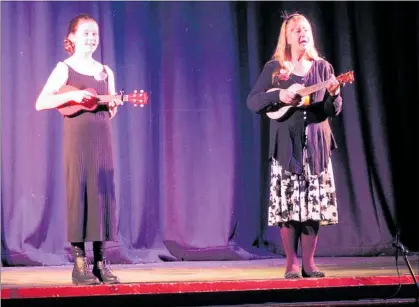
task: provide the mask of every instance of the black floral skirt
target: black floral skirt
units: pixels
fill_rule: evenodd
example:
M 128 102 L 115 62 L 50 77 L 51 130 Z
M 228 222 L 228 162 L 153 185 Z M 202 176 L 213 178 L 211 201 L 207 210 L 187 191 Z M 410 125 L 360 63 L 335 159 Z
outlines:
M 338 216 L 335 186 L 331 161 L 329 160 L 328 168 L 318 175 L 313 175 L 306 173 L 303 175 L 294 174 L 284 170 L 277 160 L 272 159 L 271 168 L 270 198 L 268 214 L 268 226 L 279 226 L 280 223 L 292 221 L 304 222 L 309 220 L 318 221 L 322 225 L 330 225 L 338 223 Z

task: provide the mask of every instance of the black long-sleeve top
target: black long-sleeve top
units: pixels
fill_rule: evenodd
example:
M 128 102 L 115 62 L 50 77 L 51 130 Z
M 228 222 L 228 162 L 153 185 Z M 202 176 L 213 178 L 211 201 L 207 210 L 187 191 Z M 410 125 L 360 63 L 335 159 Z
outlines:
M 310 95 L 310 106 L 302 108 L 293 108 L 292 116 L 287 116 L 286 119 L 270 120 L 270 135 L 269 158 L 274 157 L 284 169 L 297 174 L 303 174 L 303 149 L 306 144 L 309 167 L 312 174 L 318 174 L 327 168 L 331 151 L 337 147 L 335 140 L 328 121 L 328 117 L 337 116 L 342 110 L 342 98 L 340 94 L 336 96 L 330 96 L 325 88 Z M 315 60 L 310 70 L 304 77 L 291 74 L 288 80 L 271 81 L 273 72 L 278 70 L 279 62 L 272 60 L 267 62 L 247 98 L 247 106 L 253 111 L 259 114 L 277 110 L 279 106 L 285 106 L 279 99 L 279 91 L 265 92 L 272 88 L 286 89 L 295 83 L 300 83 L 307 87 L 328 80 L 334 72 L 332 65 L 323 59 Z

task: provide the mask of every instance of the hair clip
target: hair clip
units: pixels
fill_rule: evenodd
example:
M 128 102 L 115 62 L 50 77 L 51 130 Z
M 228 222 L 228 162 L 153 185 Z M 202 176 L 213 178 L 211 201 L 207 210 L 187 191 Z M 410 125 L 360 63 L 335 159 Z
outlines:
M 301 14 L 297 12 L 290 14 L 289 14 L 285 11 L 284 11 L 281 16 L 284 20 L 284 22 L 287 22 L 292 18 L 296 16 L 302 16 Z

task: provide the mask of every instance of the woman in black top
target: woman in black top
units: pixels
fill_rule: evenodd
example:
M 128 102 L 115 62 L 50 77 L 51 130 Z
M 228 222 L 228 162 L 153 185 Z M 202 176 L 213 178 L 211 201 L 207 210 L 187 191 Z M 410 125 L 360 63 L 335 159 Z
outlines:
M 257 81 L 248 96 L 247 105 L 253 112 L 267 114 L 277 119 L 270 119 L 270 143 L 269 156 L 271 163 L 271 180 L 268 225 L 279 227 L 287 260 L 285 278 L 324 277 L 324 273 L 318 270 L 314 262 L 314 257 L 320 225 L 329 225 L 338 223 L 338 215 L 332 167 L 330 159 L 331 153 L 336 144 L 328 122 L 328 117 L 336 116 L 341 112 L 342 102 L 339 83 L 334 76 L 333 67 L 325 60 L 320 58 L 315 48 L 310 23 L 302 14 L 292 14 L 287 17 L 282 24 L 277 47 L 272 59 L 266 63 Z M 326 81 L 326 87 L 310 95 L 310 103 L 301 106 L 301 96 L 296 94 L 296 90 Z M 300 275 L 297 253 L 299 239 L 301 239 L 302 253 L 302 276 Z M 287 108 L 289 112 L 278 118 L 275 113 Z

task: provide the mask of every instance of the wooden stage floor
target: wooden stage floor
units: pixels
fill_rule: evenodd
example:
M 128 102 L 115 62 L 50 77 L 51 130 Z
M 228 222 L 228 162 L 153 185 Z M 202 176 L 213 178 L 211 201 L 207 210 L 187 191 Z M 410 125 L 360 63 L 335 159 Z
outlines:
M 394 257 L 345 257 L 327 258 L 319 257 L 316 261 L 319 268 L 326 273 L 326 278 L 306 278 L 298 280 L 287 280 L 283 279 L 285 259 L 272 259 L 245 261 L 213 261 L 191 262 L 169 262 L 129 265 L 112 265 L 112 270 L 121 279 L 121 284 L 117 285 L 73 286 L 71 282 L 72 265 L 55 267 L 1 267 L 1 294 L 2 300 L 28 299 L 98 296 L 168 294 L 214 292 L 270 291 L 275 290 L 318 289 L 372 286 L 388 286 L 388 297 L 402 285 L 408 285 L 414 290 L 412 277 L 402 257 L 398 261 L 400 277 L 399 278 Z M 410 256 L 409 261 L 419 281 L 419 261 L 418 256 Z

